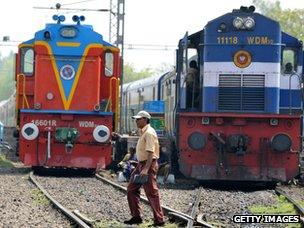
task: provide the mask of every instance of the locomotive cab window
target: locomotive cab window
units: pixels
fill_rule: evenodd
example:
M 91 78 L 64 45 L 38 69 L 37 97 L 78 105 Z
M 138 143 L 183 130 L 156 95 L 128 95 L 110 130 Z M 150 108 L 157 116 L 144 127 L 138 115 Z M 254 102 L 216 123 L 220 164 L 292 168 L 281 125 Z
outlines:
M 282 56 L 282 64 L 281 69 L 283 74 L 290 74 L 293 72 L 291 71 L 296 71 L 296 54 L 294 50 L 290 49 L 283 49 Z
M 193 109 L 197 109 L 199 105 L 199 89 L 200 87 L 199 74 L 198 59 L 197 61 L 198 55 L 197 49 L 193 48 L 188 48 L 187 70 L 185 77 L 186 91 L 186 108 Z
M 113 76 L 114 62 L 114 57 L 112 52 L 106 51 L 105 56 L 105 76 L 109 77 Z
M 21 72 L 27 76 L 31 76 L 33 74 L 34 68 L 34 52 L 32 48 L 22 48 L 21 51 Z

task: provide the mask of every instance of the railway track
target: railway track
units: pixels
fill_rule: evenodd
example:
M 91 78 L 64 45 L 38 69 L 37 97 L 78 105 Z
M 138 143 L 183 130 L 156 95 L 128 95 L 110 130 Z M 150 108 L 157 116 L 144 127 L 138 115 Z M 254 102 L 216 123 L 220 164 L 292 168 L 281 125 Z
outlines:
M 31 172 L 29 177 L 30 179 L 45 196 L 46 197 L 51 201 L 54 206 L 60 210 L 63 214 L 80 227 L 85 228 L 89 228 L 91 227 L 87 224 L 87 220 L 84 220 L 86 219 L 80 217 L 79 214 L 77 215 L 65 207 L 61 204 L 45 190 L 42 186 L 34 176 L 33 172 Z
M 231 213 L 229 216 L 229 198 L 239 201 L 239 205 L 231 207 L 238 207 L 244 203 L 238 199 L 241 199 L 245 202 L 250 201 L 250 197 L 255 197 L 255 202 L 260 197 L 268 198 L 272 195 L 274 199 L 274 192 L 280 195 L 284 195 L 292 204 L 294 204 L 298 211 L 303 225 L 303 208 L 300 204 L 281 188 L 277 188 L 274 190 L 258 191 L 254 191 L 250 194 L 239 192 L 232 193 L 228 191 L 225 193 L 220 193 L 215 190 L 209 190 L 200 186 L 194 190 L 196 193 L 192 200 L 189 211 L 185 213 L 174 209 L 170 207 L 162 205 L 163 210 L 167 216 L 172 221 L 180 226 L 189 228 L 197 226 L 202 227 L 214 227 L 223 226 L 227 227 L 228 223 L 222 222 L 220 217 L 210 220 L 202 210 L 202 207 L 205 211 L 216 214 L 216 211 L 213 211 L 203 199 L 207 196 L 211 199 L 220 198 L 220 194 L 226 194 L 225 197 L 226 198 L 221 206 L 228 207 L 228 209 L 220 209 L 223 216 L 231 218 Z M 71 205 L 59 204 L 62 200 L 57 200 L 57 194 L 52 193 L 52 195 L 43 187 L 32 173 L 31 173 L 30 177 L 33 182 L 58 209 L 71 221 L 81 227 L 95 227 L 94 221 L 102 220 L 98 214 L 96 215 L 92 212 L 86 211 L 82 208 L 78 208 L 79 204 L 85 204 L 80 202 L 78 205 L 70 206 L 77 202 L 73 198 L 69 201 L 72 201 Z M 118 199 L 125 196 L 127 190 L 126 187 L 120 185 L 100 175 L 96 174 L 94 179 L 91 177 L 83 183 L 76 184 L 80 186 L 90 185 L 89 182 L 96 182 L 93 187 L 94 189 L 99 188 L 104 188 L 100 186 L 110 186 L 116 189 L 112 194 L 118 196 L 120 191 L 120 196 L 107 202 L 100 202 L 96 200 L 92 200 L 93 204 L 97 204 L 101 207 L 109 207 L 109 209 L 102 214 L 109 213 L 113 215 L 109 219 L 122 221 L 125 219 L 115 213 L 122 213 L 116 211 L 117 207 L 114 205 L 111 209 L 111 204 L 115 203 Z M 125 211 L 123 213 L 127 216 L 124 218 L 129 218 L 129 213 L 125 198 L 123 199 L 120 207 L 126 207 Z M 243 214 L 242 210 L 239 208 L 232 214 Z M 144 207 L 144 214 L 147 215 L 149 208 L 146 204 Z M 147 198 L 141 195 L 141 200 L 147 204 L 148 202 Z M 231 227 L 236 227 L 241 224 L 236 224 L 230 223 Z M 218 206 L 211 202 L 210 207 L 214 208 Z M 60 185 L 67 185 L 68 179 Z M 86 208 L 92 208 L 92 206 L 84 205 L 82 206 Z M 58 187 L 59 191 L 66 191 L 62 188 Z M 54 183 L 50 182 L 49 187 L 54 185 Z M 94 195 L 95 193 L 88 192 L 89 195 Z M 77 178 L 74 178 L 74 186 Z M 274 203 L 268 200 L 270 205 Z M 96 198 L 100 198 L 100 196 L 95 196 Z M 51 191 L 55 187 L 51 187 Z M 52 197 L 56 194 L 56 198 Z M 49 180 L 45 182 L 46 184 Z
M 198 188 L 196 196 L 194 202 L 192 203 L 192 207 L 191 214 L 189 215 L 179 211 L 175 210 L 174 209 L 164 205 L 160 205 L 165 213 L 170 216 L 177 220 L 181 220 L 186 223 L 186 227 L 193 227 L 194 225 L 198 225 L 201 227 L 214 227 L 210 224 L 209 224 L 201 219 L 200 220 L 196 220 L 197 211 L 197 207 L 199 203 L 201 188 Z M 127 188 L 105 178 L 97 174 L 94 176 L 100 180 L 111 185 L 116 188 L 126 193 L 127 192 Z M 149 203 L 148 199 L 145 197 L 141 195 L 140 197 L 143 202 Z
M 95 219 L 89 219 L 86 217 L 93 218 L 92 214 L 84 211 L 85 217 L 79 211 L 83 212 L 83 208 L 77 208 L 77 205 L 74 206 L 68 205 L 65 203 L 61 203 L 63 197 L 58 197 L 58 195 L 49 192 L 44 186 L 47 181 L 42 185 L 39 180 L 42 177 L 35 176 L 32 172 L 30 175 L 30 179 L 41 191 L 54 205 L 57 208 L 71 221 L 76 224 L 80 227 L 89 227 L 94 226 L 94 221 L 99 220 L 96 216 Z M 201 227 L 212 227 L 211 225 L 202 221 L 196 221 L 197 210 L 197 206 L 199 202 L 199 196 L 200 188 L 196 191 L 198 192 L 197 196 L 192 204 L 191 214 L 190 215 L 163 205 L 162 207 L 166 214 L 170 217 L 170 221 L 178 222 L 179 226 L 193 227 L 193 226 L 197 225 Z M 115 188 L 121 191 L 125 194 L 126 192 L 126 188 L 96 174 L 96 179 L 100 183 L 104 183 L 100 185 L 107 185 Z M 145 197 L 141 196 L 142 201 L 148 203 L 148 201 Z M 70 201 L 76 204 L 77 202 L 72 199 Z M 127 216 L 129 217 L 128 208 L 126 208 L 127 212 Z M 65 188 L 60 190 L 64 193 Z M 111 202 L 104 205 L 112 204 L 112 200 Z M 94 178 L 90 178 L 94 183 Z M 111 213 L 116 214 L 116 210 Z M 144 212 L 145 215 L 148 212 Z M 114 202 L 118 200 L 113 200 Z M 57 199 L 57 197 L 61 199 Z M 52 191 L 52 189 L 49 190 Z
M 303 227 L 304 227 L 304 207 L 299 203 L 297 201 L 294 197 L 289 194 L 282 189 L 278 187 L 275 190 L 275 192 L 279 195 L 281 195 L 285 197 L 294 207 L 299 214 L 300 218 L 300 221 Z

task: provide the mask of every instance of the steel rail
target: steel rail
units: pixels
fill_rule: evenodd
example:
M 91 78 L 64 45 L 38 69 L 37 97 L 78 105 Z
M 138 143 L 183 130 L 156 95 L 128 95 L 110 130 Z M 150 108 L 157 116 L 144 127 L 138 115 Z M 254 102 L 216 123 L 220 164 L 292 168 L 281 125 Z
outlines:
M 190 219 L 188 220 L 186 228 L 192 228 L 193 226 L 194 220 L 196 219 L 197 215 L 198 206 L 200 201 L 202 189 L 202 187 L 200 187 L 197 191 L 196 198 L 192 206 L 192 209 L 190 215 L 193 219 Z
M 184 221 L 188 223 L 191 219 L 192 222 L 196 219 L 191 216 L 182 212 L 175 210 L 167 206 L 163 205 L 161 205 L 161 206 L 166 213 Z M 96 178 L 106 183 L 111 185 L 116 188 L 124 192 L 125 193 L 127 192 L 127 188 L 116 183 L 106 178 L 99 175 L 100 174 L 95 174 Z M 204 227 L 213 227 L 204 221 L 195 221 Z M 148 203 L 149 203 L 148 199 L 146 197 L 142 196 L 140 196 L 140 199 L 145 202 Z
M 299 204 L 296 200 L 282 189 L 278 187 L 277 188 L 276 186 L 275 191 L 278 195 L 283 195 L 288 201 L 294 205 L 295 209 L 299 212 L 300 216 L 300 220 L 303 226 L 304 224 L 304 207 Z
M 34 177 L 33 172 L 30 172 L 29 178 L 43 193 L 55 206 L 56 207 L 61 211 L 70 219 L 78 225 L 83 228 L 91 228 L 87 224 L 72 212 L 66 208 L 53 198 L 38 182 Z

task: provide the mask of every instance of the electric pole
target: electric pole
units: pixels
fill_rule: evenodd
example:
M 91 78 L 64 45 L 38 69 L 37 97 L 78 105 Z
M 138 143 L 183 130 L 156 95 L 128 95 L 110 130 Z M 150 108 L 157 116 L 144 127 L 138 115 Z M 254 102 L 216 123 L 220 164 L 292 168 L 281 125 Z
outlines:
M 125 5 L 125 0 L 110 0 L 110 9 L 111 9 L 110 13 L 109 34 L 110 43 L 114 44 L 114 45 L 120 49 L 121 58 L 120 61 L 121 66 L 120 79 L 120 103 L 119 124 L 120 134 L 122 130 L 121 124 L 122 126 L 122 122 L 120 117 L 122 116 L 122 112 L 121 105 L 123 101 L 123 82 L 124 76 L 123 72 L 124 56 L 124 27 Z

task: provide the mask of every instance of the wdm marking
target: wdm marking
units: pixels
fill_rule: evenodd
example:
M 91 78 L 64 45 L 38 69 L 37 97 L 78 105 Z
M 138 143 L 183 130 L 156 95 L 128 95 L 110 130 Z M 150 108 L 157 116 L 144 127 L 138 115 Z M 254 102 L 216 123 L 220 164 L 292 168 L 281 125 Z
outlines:
M 255 37 L 247 37 L 247 40 L 248 44 L 263 44 L 261 45 L 273 44 L 273 40 L 268 38 L 269 37 L 263 37 L 257 36 Z
M 95 123 L 92 121 L 79 121 L 79 127 L 84 127 L 91 128 L 95 127 Z

